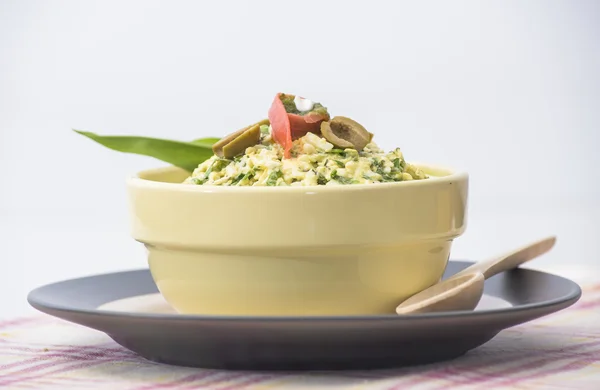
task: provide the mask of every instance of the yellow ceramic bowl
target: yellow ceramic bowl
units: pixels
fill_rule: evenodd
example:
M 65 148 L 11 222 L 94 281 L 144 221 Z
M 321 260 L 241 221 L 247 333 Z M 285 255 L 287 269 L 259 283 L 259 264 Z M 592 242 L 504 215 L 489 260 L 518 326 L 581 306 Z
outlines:
M 394 313 L 398 302 L 438 281 L 445 270 L 453 239 L 463 233 L 466 225 L 468 174 L 419 164 L 428 174 L 437 176 L 427 180 L 392 183 L 338 186 L 292 187 L 231 187 L 180 185 L 187 175 L 185 171 L 173 167 L 144 171 L 128 181 L 133 237 L 147 246 L 151 273 L 162 295 L 179 312 L 189 314 L 225 315 L 274 315 L 295 316 L 318 315 L 356 315 Z

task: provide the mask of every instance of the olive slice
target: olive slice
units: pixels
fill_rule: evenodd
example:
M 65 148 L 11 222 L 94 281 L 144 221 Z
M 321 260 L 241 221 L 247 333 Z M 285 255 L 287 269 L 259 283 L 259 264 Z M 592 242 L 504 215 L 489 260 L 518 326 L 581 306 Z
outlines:
M 373 134 L 369 132 L 361 125 L 355 121 L 349 118 L 340 116 L 336 116 L 330 122 L 321 122 L 321 133 L 330 143 L 339 148 L 352 148 L 360 152 L 366 145 L 370 143 L 373 137 Z
M 269 124 L 268 118 L 239 130 L 226 136 L 217 142 L 211 147 L 216 156 L 224 158 L 232 158 L 245 152 L 246 148 L 257 144 L 260 139 L 260 125 Z

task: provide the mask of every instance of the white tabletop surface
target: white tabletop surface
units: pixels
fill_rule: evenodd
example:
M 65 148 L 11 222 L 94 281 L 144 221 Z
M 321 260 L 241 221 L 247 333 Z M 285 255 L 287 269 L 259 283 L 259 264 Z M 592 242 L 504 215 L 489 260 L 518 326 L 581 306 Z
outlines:
M 143 268 L 147 266 L 144 247 L 129 237 L 128 215 L 118 210 L 113 213 L 83 213 L 76 215 L 39 214 L 32 215 L 3 212 L 0 216 L 0 236 L 2 240 L 2 260 L 3 270 L 0 274 L 0 316 L 5 318 L 36 313 L 26 302 L 27 292 L 40 285 L 70 278 L 114 271 Z M 455 241 L 451 258 L 477 260 L 506 251 L 541 237 L 553 234 L 558 235 L 558 241 L 553 251 L 525 266 L 566 276 L 583 284 L 600 280 L 600 238 L 598 224 L 600 220 L 600 206 L 591 199 L 587 201 L 559 203 L 541 200 L 536 202 L 511 202 L 506 200 L 494 202 L 471 201 L 467 232 Z

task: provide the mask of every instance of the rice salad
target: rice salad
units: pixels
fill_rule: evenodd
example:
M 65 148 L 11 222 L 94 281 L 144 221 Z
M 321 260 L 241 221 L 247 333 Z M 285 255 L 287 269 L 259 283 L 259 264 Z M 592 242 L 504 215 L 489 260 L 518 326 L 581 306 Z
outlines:
M 374 142 L 368 143 L 360 152 L 351 148 L 341 149 L 336 147 L 321 136 L 310 132 L 293 142 L 291 150 L 291 158 L 284 158 L 284 148 L 272 139 L 270 126 L 262 124 L 260 140 L 258 144 L 246 148 L 244 153 L 231 159 L 214 156 L 200 164 L 186 180 L 184 184 L 227 186 L 302 186 L 364 184 L 426 179 L 428 176 L 418 168 L 406 162 L 399 148 L 385 154 Z

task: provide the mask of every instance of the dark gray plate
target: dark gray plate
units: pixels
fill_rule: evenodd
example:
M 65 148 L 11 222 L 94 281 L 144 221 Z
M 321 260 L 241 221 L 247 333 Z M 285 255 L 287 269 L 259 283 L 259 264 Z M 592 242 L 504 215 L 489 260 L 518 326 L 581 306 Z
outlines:
M 455 358 L 487 342 L 502 330 L 563 309 L 575 303 L 581 295 L 580 287 L 568 279 L 537 271 L 518 269 L 491 278 L 485 282 L 485 296 L 507 302 L 505 307 L 472 311 L 434 313 L 409 316 L 388 315 L 355 317 L 230 317 L 196 316 L 99 310 L 98 306 L 120 299 L 156 293 L 157 289 L 148 270 L 122 272 L 82 278 L 52 284 L 33 290 L 28 297 L 29 303 L 38 310 L 63 319 L 105 332 L 118 343 L 150 360 L 171 364 L 211 368 L 272 370 L 385 368 L 427 363 Z M 453 274 L 472 263 L 452 261 L 448 266 L 445 277 Z

